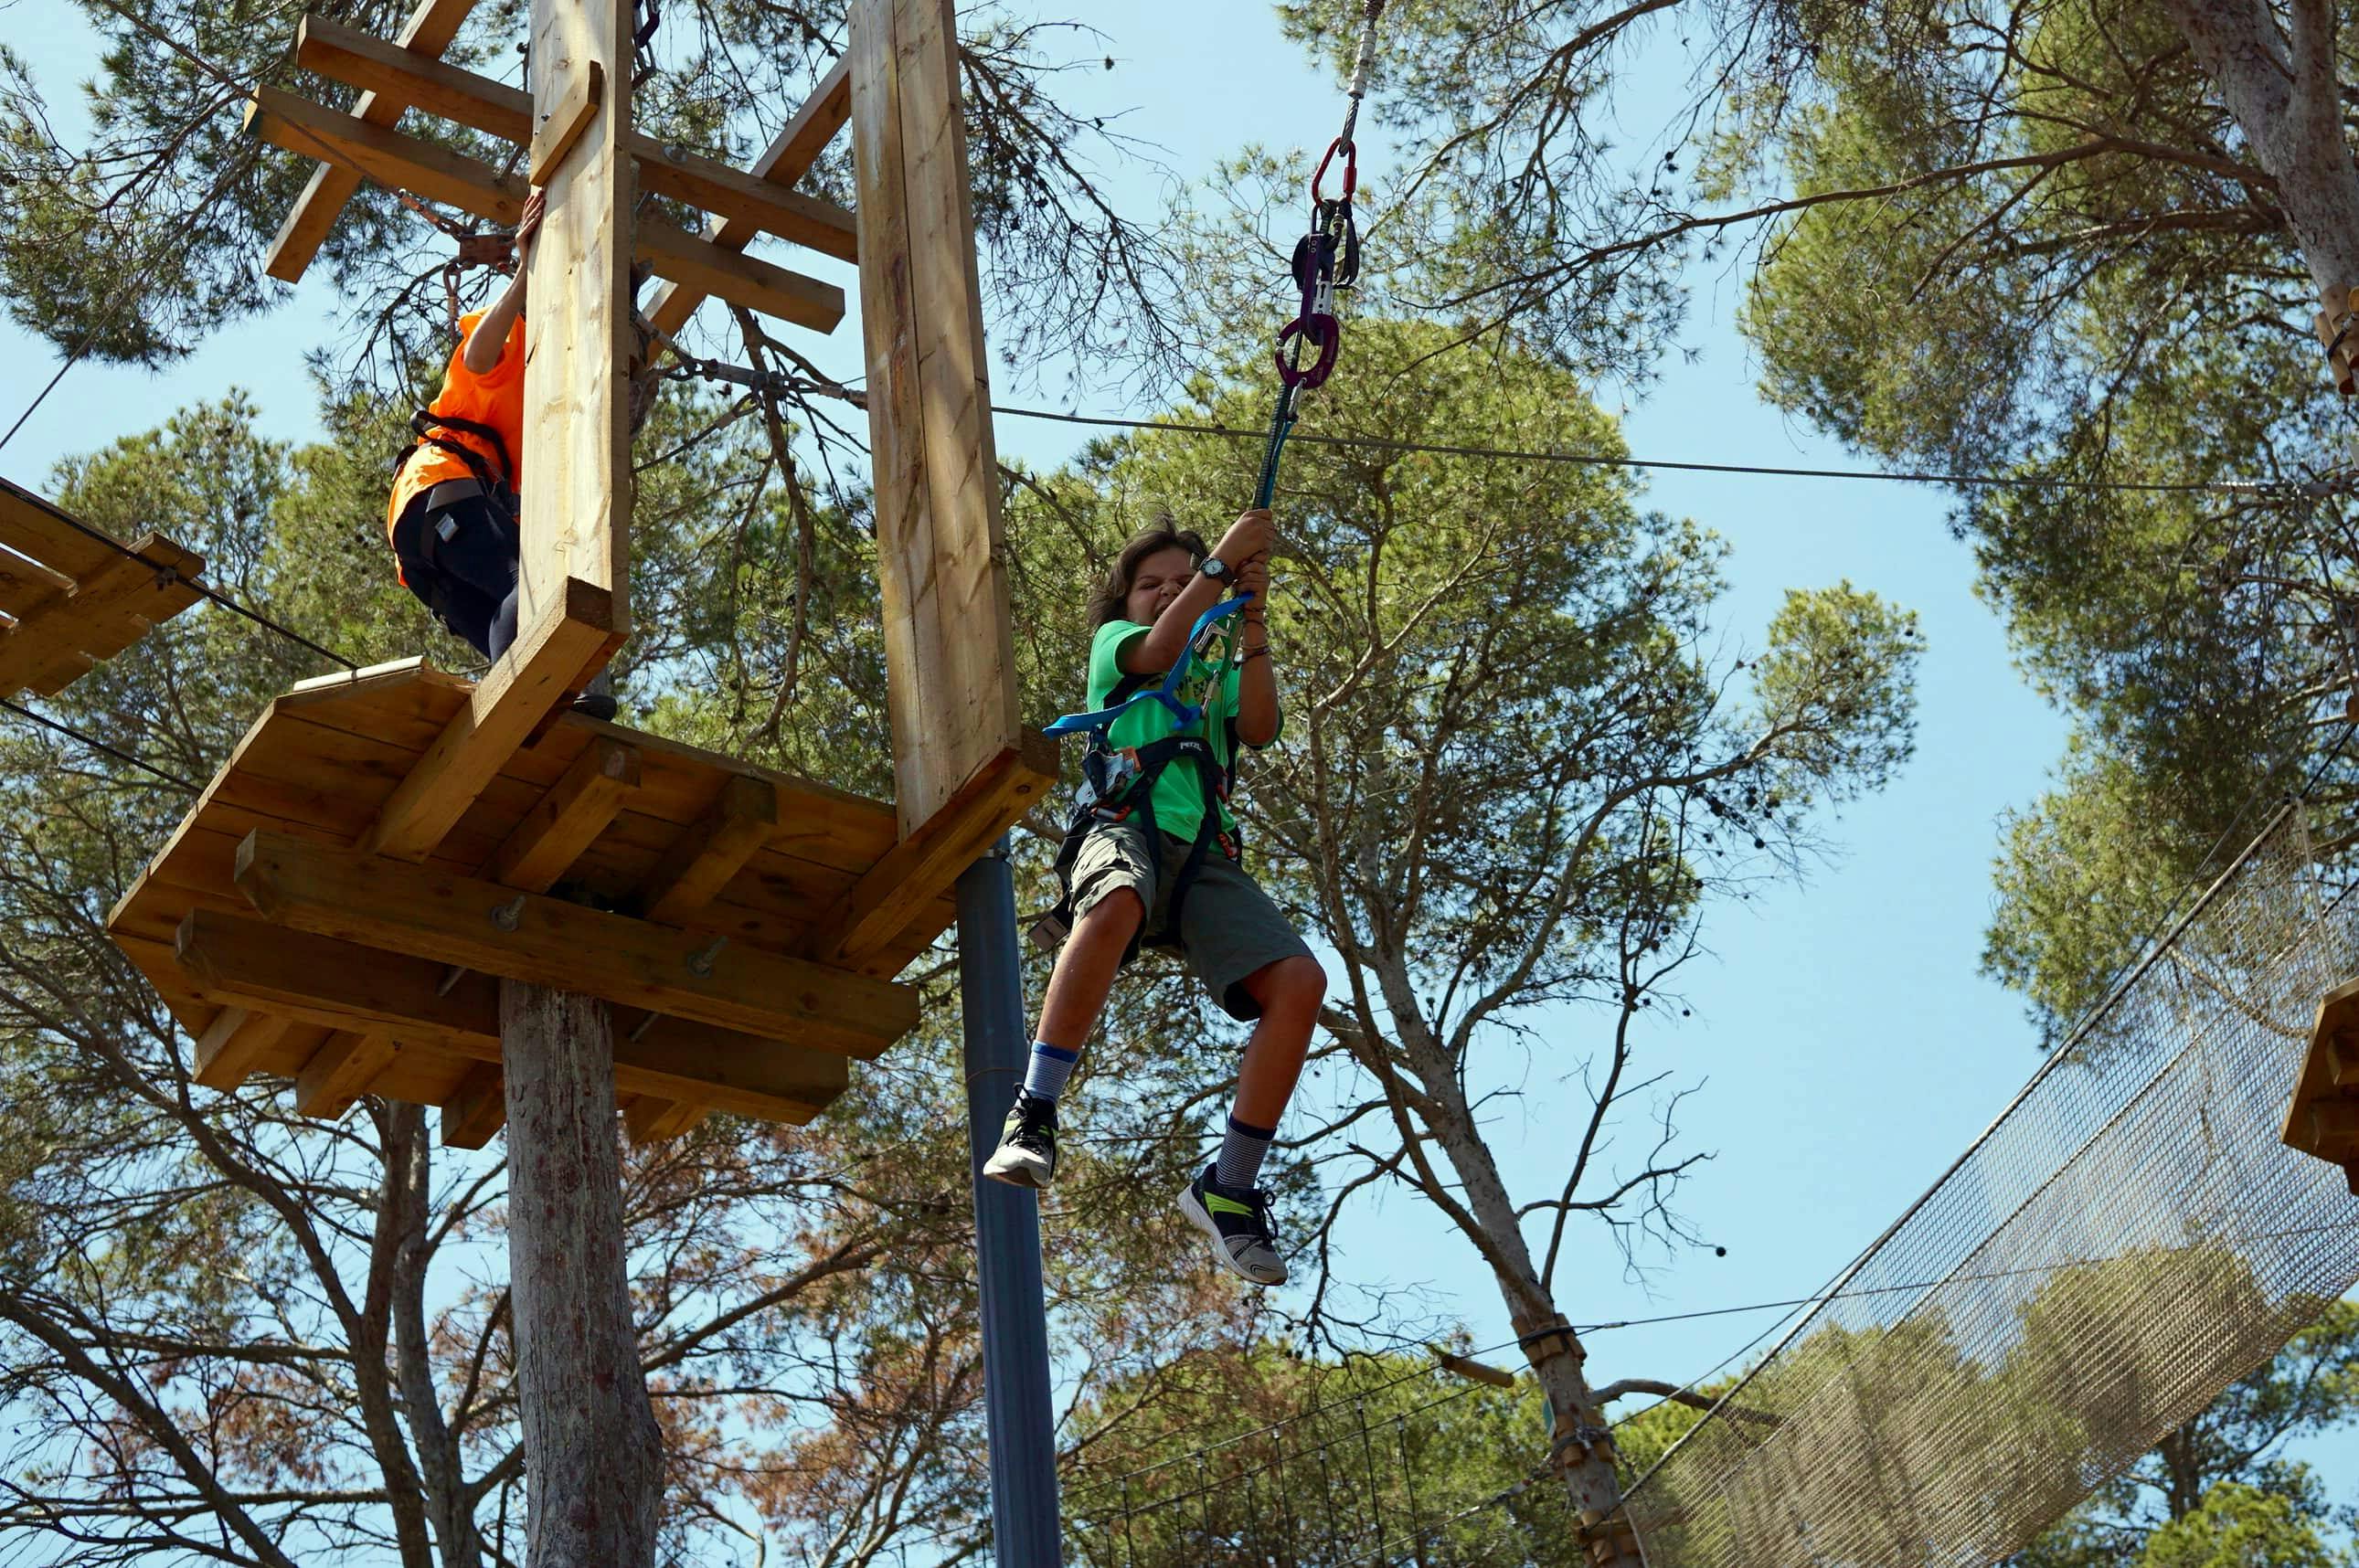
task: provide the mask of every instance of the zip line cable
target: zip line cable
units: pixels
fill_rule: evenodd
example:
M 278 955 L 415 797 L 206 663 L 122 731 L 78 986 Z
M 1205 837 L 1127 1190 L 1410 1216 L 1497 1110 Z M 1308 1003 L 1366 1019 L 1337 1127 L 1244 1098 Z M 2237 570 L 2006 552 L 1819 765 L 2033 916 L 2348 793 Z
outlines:
M 2032 475 L 1970 475 L 1925 470 L 1897 470 L 1757 465 L 1407 441 L 1372 437 L 1295 433 L 1288 439 L 1343 449 L 1361 449 L 1538 463 L 1708 473 L 1735 476 L 1822 479 L 1940 484 L 1975 488 L 2053 489 L 2144 493 L 2199 493 L 2251 496 L 2307 495 L 2320 498 L 2347 492 L 2351 487 L 2321 481 L 2126 481 Z M 1265 431 L 1183 420 L 1124 418 L 993 404 L 992 412 L 1017 417 L 1098 427 L 1162 431 L 1260 442 L 1267 438 Z
M 5 698 L 0 698 L 0 707 L 39 726 L 68 737 L 90 748 L 147 773 L 195 796 L 203 793 L 200 786 L 160 767 L 94 737 Z

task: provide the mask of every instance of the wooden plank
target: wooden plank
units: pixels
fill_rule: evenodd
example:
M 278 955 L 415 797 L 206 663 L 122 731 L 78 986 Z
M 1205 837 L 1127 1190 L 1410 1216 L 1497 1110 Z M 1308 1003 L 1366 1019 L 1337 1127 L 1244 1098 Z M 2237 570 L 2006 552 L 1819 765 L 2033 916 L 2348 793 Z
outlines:
M 851 965 L 882 949 L 911 924 L 927 906 L 948 892 L 961 873 L 985 853 L 1007 828 L 1054 788 L 1058 778 L 1058 744 L 1039 732 L 1027 730 L 1022 747 L 1013 748 L 988 762 L 926 823 L 885 855 L 816 923 L 810 956 L 823 962 Z
M 590 126 L 603 97 L 603 67 L 593 58 L 574 72 L 553 105 L 541 114 L 528 150 L 528 182 L 538 188 L 552 181 L 557 169 Z
M 605 590 L 580 579 L 567 579 L 563 594 L 502 657 L 386 803 L 360 846 L 370 854 L 413 860 L 425 859 L 549 713 L 578 688 L 587 671 L 593 674 L 626 633 Z
M 245 116 L 246 131 L 273 146 L 346 168 L 388 188 L 405 189 L 426 200 L 459 209 L 491 222 L 512 226 L 519 221 L 528 189 L 525 181 L 444 146 L 346 115 L 282 90 L 260 85 L 250 101 Z
M 642 885 L 638 903 L 646 919 L 660 925 L 678 925 L 710 903 L 766 840 L 777 823 L 777 790 L 762 779 L 740 775 L 728 779 L 712 807 L 666 852 Z
M 780 187 L 790 187 L 804 177 L 848 120 L 851 113 L 850 60 L 840 58 L 754 166 L 752 172 Z M 706 295 L 684 284 L 666 281 L 650 300 L 646 312 L 660 331 L 676 335 Z M 757 235 L 754 225 L 725 217 L 705 235 L 717 248 L 742 252 Z M 857 233 L 853 245 L 857 257 Z
M 642 1096 L 625 1108 L 625 1128 L 633 1144 L 642 1146 L 679 1136 L 696 1126 L 707 1115 L 707 1108 L 701 1105 Z
M 505 1080 L 498 1065 L 479 1062 L 469 1070 L 451 1101 L 442 1108 L 440 1119 L 440 1142 L 445 1148 L 479 1149 L 485 1146 L 505 1122 Z
M 225 1008 L 196 1041 L 193 1078 L 200 1086 L 231 1091 L 242 1085 L 289 1026 L 288 1020 L 235 1006 Z
M 634 133 L 630 142 L 643 187 L 719 215 L 720 222 L 704 236 L 716 249 L 733 253 L 741 247 L 720 246 L 712 238 L 733 222 L 742 229 L 767 232 L 844 261 L 857 260 L 856 220 L 849 211 L 818 198 L 789 190 L 771 181 L 701 156 L 669 150 L 643 133 Z
M 75 589 L 74 578 L 13 552 L 0 548 L 0 613 L 18 622 Z
M 183 920 L 175 950 L 189 977 L 211 996 L 235 997 L 245 1010 L 354 1033 L 381 1035 L 401 1047 L 429 1050 L 496 1065 L 500 1060 L 499 980 L 486 974 L 465 974 L 445 988 L 445 966 L 434 961 L 288 930 L 253 917 L 200 909 Z M 789 1044 L 631 1008 L 615 1010 L 616 1087 L 621 1092 L 710 1104 L 762 1119 L 807 1121 L 849 1085 L 848 1063 L 842 1053 Z
M 190 584 L 202 569 L 203 559 L 151 533 L 132 546 L 137 557 L 118 556 L 82 579 L 72 595 L 55 600 L 23 620 L 0 648 L 0 696 L 26 687 L 45 696 L 53 694 L 100 659 L 110 658 L 138 640 L 147 631 L 187 609 L 201 596 Z
M 298 59 L 306 68 L 348 85 L 400 92 L 419 107 L 516 144 L 532 143 L 529 182 L 541 185 L 561 153 L 551 153 L 560 126 L 578 137 L 595 103 L 578 80 L 557 115 L 535 132 L 530 95 L 489 78 L 407 51 L 322 17 L 307 16 L 299 33 Z M 708 157 L 673 150 L 635 130 L 625 139 L 643 187 L 718 214 L 715 234 L 746 235 L 764 231 L 845 261 L 856 259 L 856 222 L 848 210 Z M 745 249 L 744 238 L 719 247 L 732 252 Z
M 2341 1158 L 2359 1149 L 2359 1102 L 2342 1100 L 2323 1100 L 2312 1103 L 2309 1108 L 2310 1150 L 2330 1158 Z
M 308 13 L 298 26 L 297 59 L 303 68 L 326 78 L 377 94 L 380 99 L 401 99 L 420 110 L 519 145 L 532 139 L 532 101 L 526 92 L 357 30 L 328 17 Z
M 265 270 L 271 276 L 288 282 L 299 281 L 347 202 L 359 188 L 359 175 L 333 164 L 315 168 L 310 179 L 275 238 L 266 257 Z M 395 39 L 400 48 L 424 57 L 439 57 L 449 48 L 477 0 L 419 0 Z M 394 126 L 407 104 L 390 94 L 366 93 L 353 106 L 352 118 L 373 125 Z
M 726 251 L 678 227 L 647 216 L 637 225 L 636 250 L 654 273 L 753 309 L 822 333 L 832 331 L 846 311 L 843 291 L 836 287 L 755 258 Z
M 286 835 L 255 832 L 240 847 L 236 887 L 266 918 L 296 929 L 580 993 L 744 1033 L 873 1058 L 918 1022 L 917 991 L 695 932 L 679 931 L 429 868 L 314 846 Z
M 533 627 L 562 602 L 576 581 L 608 592 L 614 641 L 582 661 L 559 695 L 573 693 L 600 671 L 629 627 L 628 573 L 632 494 L 629 364 L 638 346 L 631 318 L 632 235 L 636 181 L 622 141 L 632 124 L 633 0 L 531 0 L 527 76 L 537 124 L 558 114 L 568 91 L 593 62 L 603 73 L 603 104 L 578 145 L 544 186 L 548 211 L 530 256 L 531 348 L 525 370 L 519 624 Z
M 340 1032 L 331 1035 L 297 1076 L 295 1104 L 299 1115 L 339 1120 L 394 1060 L 397 1050 L 392 1040 L 379 1034 Z
M 637 750 L 605 736 L 597 736 L 582 751 L 560 781 L 512 832 L 486 867 L 486 875 L 506 886 L 544 892 L 564 874 L 617 816 L 628 793 L 638 785 L 640 768 Z
M 855 0 L 849 16 L 863 319 L 900 835 L 912 836 L 993 758 L 1021 746 L 998 485 L 951 0 Z
M 120 554 L 103 538 L 93 538 L 66 513 L 34 492 L 0 478 L 0 545 L 73 579 L 84 578 Z

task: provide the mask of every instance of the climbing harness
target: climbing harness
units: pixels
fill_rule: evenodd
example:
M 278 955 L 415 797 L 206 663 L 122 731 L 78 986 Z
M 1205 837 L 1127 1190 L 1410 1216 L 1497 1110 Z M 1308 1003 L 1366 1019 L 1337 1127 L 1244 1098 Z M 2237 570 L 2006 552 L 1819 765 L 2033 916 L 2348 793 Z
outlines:
M 1032 927 L 1033 940 L 1051 949 L 1063 941 L 1072 920 L 1071 871 L 1088 831 L 1136 816 L 1145 831 L 1150 859 L 1160 851 L 1152 796 L 1164 770 L 1184 757 L 1192 763 L 1204 793 L 1203 820 L 1172 887 L 1163 937 L 1177 936 L 1185 897 L 1214 843 L 1234 860 L 1240 852 L 1236 836 L 1220 827 L 1221 806 L 1233 786 L 1236 740 L 1230 717 L 1224 764 L 1202 732 L 1233 670 L 1238 666 L 1236 615 L 1253 596 L 1243 592 L 1210 608 L 1198 618 L 1178 659 L 1158 683 L 1143 674 L 1125 676 L 1101 709 L 1061 716 L 1045 730 L 1049 736 L 1088 735 L 1085 777 L 1055 864 L 1061 892 L 1059 904 Z M 1281 384 L 1252 506 L 1263 510 L 1271 505 L 1285 443 L 1299 417 L 1298 396 L 1324 384 L 1339 362 L 1342 337 L 1336 295 L 1356 284 L 1362 257 L 1353 207 L 1357 187 L 1356 122 L 1367 87 L 1384 0 L 1364 0 L 1362 29 L 1342 129 L 1322 155 L 1310 179 L 1311 227 L 1294 248 L 1289 273 L 1300 294 L 1298 312 L 1278 331 L 1272 357 Z M 1138 748 L 1115 749 L 1109 740 L 1110 728 L 1136 705 L 1157 702 L 1169 710 L 1180 732 Z M 1190 672 L 1210 666 L 1202 703 L 1185 701 L 1181 687 Z M 1340 158 L 1340 191 L 1326 197 L 1324 181 Z M 1218 653 L 1207 658 L 1218 627 Z

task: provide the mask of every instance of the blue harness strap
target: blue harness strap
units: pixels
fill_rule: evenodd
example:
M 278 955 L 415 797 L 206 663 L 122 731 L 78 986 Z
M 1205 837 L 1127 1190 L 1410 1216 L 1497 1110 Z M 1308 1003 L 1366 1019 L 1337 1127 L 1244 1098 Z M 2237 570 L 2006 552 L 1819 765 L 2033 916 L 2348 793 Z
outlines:
M 1141 702 L 1158 701 L 1171 712 L 1178 726 L 1185 730 L 1202 719 L 1203 706 L 1184 703 L 1177 693 L 1191 661 L 1190 654 L 1208 630 L 1223 619 L 1242 610 L 1253 596 L 1247 592 L 1219 602 L 1202 613 L 1190 630 L 1182 656 L 1177 660 L 1159 686 L 1140 690 L 1123 701 L 1101 709 L 1061 716 L 1044 730 L 1046 735 L 1055 737 L 1107 730 L 1117 719 Z

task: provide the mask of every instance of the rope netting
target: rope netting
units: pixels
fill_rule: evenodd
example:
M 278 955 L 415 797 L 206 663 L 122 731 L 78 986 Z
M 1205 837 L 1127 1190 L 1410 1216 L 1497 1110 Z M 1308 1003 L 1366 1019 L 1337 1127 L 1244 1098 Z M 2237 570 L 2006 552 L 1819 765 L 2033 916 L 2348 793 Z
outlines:
M 2359 910 L 2343 872 L 2312 864 L 2304 809 L 2288 806 L 2143 957 L 1960 1161 L 1636 1487 L 1626 1505 L 1652 1568 L 1984 1564 L 2022 1549 L 2082 1498 L 2270 1357 L 2359 1279 L 2359 1207 L 2340 1168 L 2282 1146 L 2278 1134 L 2321 996 L 2359 971 Z

